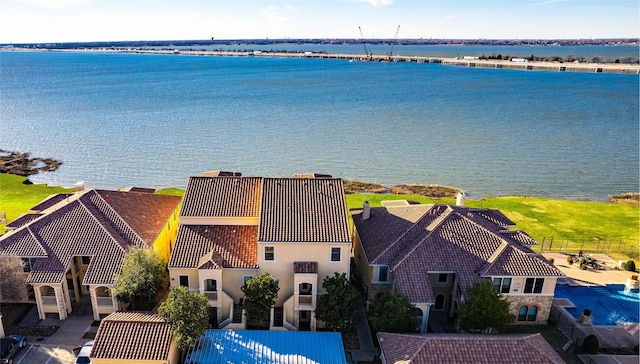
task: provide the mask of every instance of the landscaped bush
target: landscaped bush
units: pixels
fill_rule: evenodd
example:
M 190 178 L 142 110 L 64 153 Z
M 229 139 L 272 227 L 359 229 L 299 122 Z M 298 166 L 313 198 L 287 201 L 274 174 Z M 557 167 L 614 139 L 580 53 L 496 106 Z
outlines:
M 553 264 L 555 260 L 553 260 L 555 259 L 551 257 L 547 259 L 549 260 L 548 261 L 552 264 Z
M 582 351 L 587 354 L 595 354 L 598 352 L 599 348 L 599 342 L 596 336 L 592 334 L 586 337 L 583 342 Z
M 573 257 L 569 256 L 568 255 L 567 259 L 566 259 L 568 264 L 571 265 L 573 264 Z
M 635 272 L 636 270 L 635 262 L 632 260 L 628 260 L 628 261 L 624 263 L 623 268 L 627 271 L 631 271 Z
M 585 308 L 583 312 L 583 315 L 586 316 L 590 316 L 592 311 L 590 310 L 592 309 L 586 308 Z

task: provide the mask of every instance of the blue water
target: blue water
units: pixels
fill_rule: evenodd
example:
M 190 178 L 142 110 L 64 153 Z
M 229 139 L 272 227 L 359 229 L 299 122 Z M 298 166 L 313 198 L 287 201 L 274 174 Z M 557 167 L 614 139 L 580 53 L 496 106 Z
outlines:
M 587 308 L 591 309 L 594 317 L 593 325 L 614 325 L 619 322 L 640 323 L 639 313 L 640 311 L 640 303 L 638 290 L 632 290 L 625 293 L 625 286 L 621 284 L 616 285 L 596 286 L 591 287 L 581 286 L 556 285 L 555 292 L 555 298 L 567 298 L 577 307 L 574 309 L 566 309 L 575 319 L 579 319 L 581 313 Z
M 639 79 L 637 75 L 599 74 L 484 69 L 409 63 L 351 63 L 339 60 L 45 52 L 0 52 L 0 149 L 30 151 L 34 156 L 58 158 L 64 162 L 58 171 L 31 177 L 34 182 L 69 186 L 84 180 L 88 187 L 115 188 L 132 185 L 154 187 L 184 187 L 189 176 L 208 170 L 234 170 L 246 175 L 285 176 L 305 172 L 325 173 L 348 179 L 377 182 L 390 186 L 399 183 L 441 184 L 465 189 L 472 198 L 502 195 L 522 195 L 605 201 L 608 194 L 639 190 Z

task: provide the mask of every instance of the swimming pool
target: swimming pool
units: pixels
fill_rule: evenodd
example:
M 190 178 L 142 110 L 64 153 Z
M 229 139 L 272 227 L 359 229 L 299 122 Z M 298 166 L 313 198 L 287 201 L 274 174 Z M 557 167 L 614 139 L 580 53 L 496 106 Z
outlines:
M 556 285 L 555 292 L 555 298 L 568 298 L 577 308 L 565 308 L 575 319 L 579 319 L 580 314 L 587 308 L 591 309 L 594 318 L 593 325 L 614 325 L 619 322 L 623 322 L 640 323 L 639 313 L 640 311 L 640 302 L 638 290 L 632 290 L 625 293 L 625 285 L 621 284 L 613 284 L 615 285 L 597 286 L 580 286 Z

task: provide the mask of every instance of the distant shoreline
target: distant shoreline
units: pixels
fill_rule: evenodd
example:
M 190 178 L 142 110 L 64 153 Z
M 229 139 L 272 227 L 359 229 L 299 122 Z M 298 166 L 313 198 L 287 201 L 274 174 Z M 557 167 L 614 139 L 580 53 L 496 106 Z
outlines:
M 2 50 L 13 51 L 47 51 L 93 53 L 121 53 L 167 55 L 216 56 L 241 57 L 292 58 L 308 58 L 346 60 L 350 62 L 389 62 L 436 63 L 454 66 L 501 69 L 530 70 L 568 72 L 595 73 L 640 74 L 640 64 L 608 63 L 572 62 L 531 61 L 521 58 L 515 58 L 510 60 L 492 59 L 480 59 L 476 57 L 444 57 L 384 55 L 335 54 L 319 52 L 295 52 L 261 51 L 208 50 L 126 48 L 29 48 L 6 47 Z

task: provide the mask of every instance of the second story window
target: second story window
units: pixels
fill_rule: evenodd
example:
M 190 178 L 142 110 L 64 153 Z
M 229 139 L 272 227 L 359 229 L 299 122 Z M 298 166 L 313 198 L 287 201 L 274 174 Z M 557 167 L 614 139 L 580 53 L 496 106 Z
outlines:
M 525 282 L 524 293 L 541 293 L 544 285 L 544 278 L 527 278 Z
M 273 246 L 266 246 L 264 249 L 264 260 L 267 261 L 274 261 L 275 259 L 275 247 Z
M 388 266 L 380 266 L 379 268 L 378 281 L 381 282 L 385 282 L 388 280 L 388 276 L 389 270 Z
M 331 250 L 331 262 L 339 262 L 341 259 L 341 248 L 339 247 L 332 247 Z
M 497 292 L 502 293 L 509 293 L 510 291 L 511 282 L 511 278 L 494 278 L 493 281 L 493 285 Z

